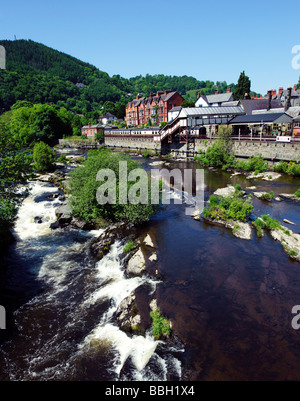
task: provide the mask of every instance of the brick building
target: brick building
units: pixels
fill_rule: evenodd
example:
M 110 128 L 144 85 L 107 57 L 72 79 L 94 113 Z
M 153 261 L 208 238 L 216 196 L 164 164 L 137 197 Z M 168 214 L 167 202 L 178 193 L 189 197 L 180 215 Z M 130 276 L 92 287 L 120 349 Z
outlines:
M 81 130 L 81 134 L 86 136 L 88 138 L 95 138 L 98 132 L 103 132 L 103 125 L 99 124 L 93 125 L 92 126 L 90 122 L 89 124 L 82 127 Z
M 152 93 L 146 98 L 139 94 L 137 96 L 133 101 L 129 102 L 126 108 L 126 115 L 125 120 L 128 126 L 134 126 L 138 125 L 147 124 L 150 117 L 153 124 L 159 124 L 164 121 L 168 121 L 168 113 L 173 107 L 180 106 L 185 99 L 178 93 L 175 91 L 164 90 L 166 91 L 157 91 L 156 95 Z

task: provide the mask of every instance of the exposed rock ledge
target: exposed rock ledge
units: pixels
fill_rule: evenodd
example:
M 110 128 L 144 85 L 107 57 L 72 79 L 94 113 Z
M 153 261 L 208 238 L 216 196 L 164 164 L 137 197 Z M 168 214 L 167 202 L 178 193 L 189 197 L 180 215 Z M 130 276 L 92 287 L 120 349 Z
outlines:
M 288 199 L 294 200 L 300 202 L 300 197 L 299 197 L 294 194 L 289 194 L 283 193 L 279 195 L 282 197 Z
M 296 260 L 300 261 L 300 234 L 297 234 L 283 226 L 280 227 L 283 229 L 273 229 L 270 233 L 272 237 L 276 240 L 280 241 L 283 247 L 285 252 L 292 258 Z
M 233 186 L 229 185 L 228 186 L 224 188 L 220 188 L 215 191 L 214 190 L 214 195 L 218 196 L 229 197 L 235 194 L 236 190 L 237 189 Z M 246 194 L 245 193 L 245 191 L 241 191 L 242 195 Z
M 277 179 L 282 176 L 281 175 L 281 174 L 275 172 L 269 171 L 267 171 L 267 172 L 255 174 L 256 173 L 251 174 L 246 177 L 249 179 L 253 179 L 260 178 L 267 181 L 272 181 Z
M 145 330 L 141 325 L 142 321 L 141 316 L 138 310 L 136 302 L 136 297 L 133 291 L 128 297 L 124 298 L 118 307 L 116 313 L 116 318 L 119 326 L 123 331 L 136 334 L 144 334 Z
M 210 224 L 216 225 L 223 226 L 232 230 L 233 235 L 239 238 L 249 240 L 252 238 L 252 228 L 250 224 L 248 223 L 230 220 L 231 221 L 219 220 L 215 220 L 208 218 L 204 218 L 202 219 Z

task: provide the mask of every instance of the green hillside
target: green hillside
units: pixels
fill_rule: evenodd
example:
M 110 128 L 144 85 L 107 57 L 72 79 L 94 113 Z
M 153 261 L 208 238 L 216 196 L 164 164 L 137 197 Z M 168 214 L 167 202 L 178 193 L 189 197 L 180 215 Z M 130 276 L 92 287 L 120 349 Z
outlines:
M 121 119 L 124 114 L 124 106 L 139 93 L 148 96 L 150 92 L 167 89 L 176 90 L 187 99 L 195 101 L 198 92 L 205 94 L 213 93 L 218 88 L 220 93 L 225 91 L 227 87 L 227 82 L 198 81 L 195 77 L 181 76 L 166 76 L 161 74 L 153 75 L 139 76 L 127 79 L 117 75 L 111 76 L 95 67 L 71 56 L 30 40 L 17 40 L 13 41 L 1 40 L 0 45 L 5 47 L 7 56 L 6 65 L 6 70 L 0 70 L 0 113 L 7 111 L 19 100 L 25 100 L 34 103 L 50 103 L 60 107 L 64 107 L 74 113 L 86 115 L 90 118 L 101 113 L 101 107 L 107 102 L 114 102 L 113 106 L 109 104 Z M 76 86 L 76 83 L 84 83 L 84 88 Z M 230 84 L 233 90 L 234 85 Z

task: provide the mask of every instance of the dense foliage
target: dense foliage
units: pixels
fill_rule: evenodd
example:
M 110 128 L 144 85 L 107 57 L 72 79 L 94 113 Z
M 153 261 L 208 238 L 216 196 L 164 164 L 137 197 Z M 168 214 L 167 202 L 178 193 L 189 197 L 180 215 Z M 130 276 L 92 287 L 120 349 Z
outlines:
M 26 181 L 31 172 L 31 163 L 32 159 L 30 155 L 21 149 L 11 136 L 7 126 L 0 122 L 0 251 L 3 251 L 9 239 L 9 231 L 13 224 L 16 216 L 18 206 L 22 198 L 18 190 L 18 186 Z
M 249 98 L 250 100 L 250 94 L 251 82 L 248 76 L 246 76 L 244 70 L 240 75 L 237 85 L 235 87 L 233 95 L 234 100 L 238 100 L 246 98 Z
M 54 168 L 56 159 L 56 155 L 54 150 L 48 145 L 43 142 L 38 142 L 40 143 L 36 143 L 33 149 L 34 168 L 39 171 L 48 171 Z
M 155 308 L 157 309 L 150 311 L 150 315 L 152 319 L 152 333 L 154 337 L 156 340 L 160 339 L 163 335 L 170 336 L 171 332 L 170 322 L 164 317 L 161 314 L 160 308 Z
M 210 197 L 208 206 L 204 208 L 203 212 L 203 216 L 215 220 L 225 220 L 246 221 L 253 210 L 254 209 L 250 199 L 249 198 L 243 199 L 239 197 L 239 190 L 234 195 L 226 197 L 216 197 L 214 194 Z
M 7 57 L 6 70 L 0 70 L 0 112 L 8 111 L 18 100 L 25 100 L 34 103 L 42 103 L 55 104 L 76 114 L 80 114 L 93 123 L 95 123 L 98 116 L 108 111 L 120 118 L 125 117 L 125 105 L 139 93 L 149 97 L 150 92 L 155 93 L 166 89 L 178 92 L 188 100 L 195 102 L 198 93 L 206 95 L 214 93 L 216 89 L 221 93 L 225 92 L 228 86 L 227 81 L 200 81 L 193 77 L 187 76 L 167 76 L 162 74 L 133 77 L 129 79 L 116 75 L 111 76 L 91 65 L 66 54 L 30 40 L 17 40 L 13 41 L 1 40 L 0 45 L 5 46 Z M 235 86 L 232 82 L 229 86 L 234 90 Z
M 274 170 L 277 172 L 281 172 L 295 176 L 300 176 L 300 164 L 293 161 L 288 162 L 284 161 L 280 161 L 280 162 L 275 164 L 274 166 Z
M 139 203 L 135 204 L 129 202 L 124 204 L 120 202 L 119 194 L 120 180 L 119 161 L 127 162 L 127 174 L 141 166 L 138 163 L 127 156 L 113 153 L 110 149 L 102 150 L 89 152 L 88 157 L 84 164 L 76 169 L 71 173 L 69 185 L 71 206 L 74 215 L 88 222 L 95 222 L 99 219 L 103 219 L 106 221 L 122 221 L 131 222 L 135 224 L 149 220 L 150 216 L 156 211 L 157 206 L 150 203 L 150 198 L 146 200 L 149 202 L 146 204 Z M 115 202 L 102 204 L 97 201 L 97 190 L 105 181 L 97 181 L 97 173 L 104 169 L 109 169 L 115 174 L 116 182 L 106 182 L 112 186 L 108 190 L 114 191 L 115 195 Z M 134 182 L 128 181 L 128 191 L 134 186 Z
M 15 141 L 24 146 L 32 146 L 37 142 L 42 141 L 50 145 L 53 145 L 57 143 L 59 138 L 66 136 L 71 136 L 76 129 L 76 124 L 78 124 L 73 114 L 64 108 L 59 108 L 46 104 L 38 104 L 23 106 L 21 102 L 19 103 L 20 107 L 18 107 L 18 101 L 9 113 L 9 117 L 8 121 L 11 134 Z

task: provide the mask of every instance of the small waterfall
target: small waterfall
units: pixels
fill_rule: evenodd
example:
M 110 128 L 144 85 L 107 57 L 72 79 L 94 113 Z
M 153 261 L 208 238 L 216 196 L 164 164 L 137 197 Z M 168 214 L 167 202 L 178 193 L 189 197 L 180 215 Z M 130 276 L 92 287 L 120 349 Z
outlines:
M 30 184 L 30 192 L 20 208 L 14 231 L 17 241 L 15 249 L 18 256 L 24 262 L 30 276 L 42 284 L 42 292 L 32 298 L 15 311 L 14 318 L 18 333 L 13 340 L 0 348 L 0 357 L 4 362 L 7 377 L 12 380 L 167 380 L 170 374 L 180 380 L 181 370 L 181 363 L 175 355 L 183 350 L 154 339 L 149 331 L 145 336 L 139 335 L 128 336 L 113 321 L 114 315 L 121 302 L 141 285 L 145 285 L 151 295 L 156 289 L 159 282 L 146 276 L 126 278 L 120 258 L 123 250 L 123 244 L 117 241 L 111 247 L 111 251 L 95 264 L 86 250 L 91 239 L 100 235 L 102 231 L 84 231 L 70 227 L 52 231 L 49 227 L 52 222 L 56 221 L 55 210 L 61 203 L 56 195 L 59 189 L 46 183 L 35 182 Z

